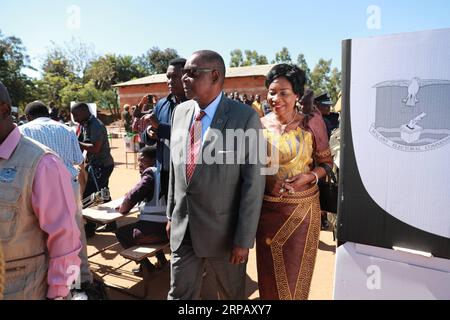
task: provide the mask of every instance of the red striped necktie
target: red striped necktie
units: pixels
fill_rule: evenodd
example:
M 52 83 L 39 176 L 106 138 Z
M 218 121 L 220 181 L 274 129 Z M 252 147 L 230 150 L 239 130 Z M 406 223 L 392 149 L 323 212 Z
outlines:
M 190 129 L 189 138 L 188 151 L 187 155 L 186 172 L 187 182 L 189 183 L 194 173 L 195 169 L 202 143 L 202 126 L 201 119 L 207 114 L 203 111 L 196 115 L 193 123 Z

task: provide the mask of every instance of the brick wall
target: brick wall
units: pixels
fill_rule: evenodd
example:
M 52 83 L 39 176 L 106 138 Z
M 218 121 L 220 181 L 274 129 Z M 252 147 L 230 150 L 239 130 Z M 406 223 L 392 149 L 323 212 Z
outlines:
M 120 106 L 121 110 L 126 103 L 132 106 L 138 104 L 143 95 L 150 94 L 156 95 L 159 99 L 168 95 L 167 83 L 156 83 L 154 84 L 119 87 L 118 91 L 120 102 Z M 252 77 L 229 78 L 225 79 L 224 90 L 227 93 L 238 91 L 241 95 L 245 93 L 249 95 L 253 94 L 257 94 L 261 95 L 261 101 L 265 100 L 267 95 L 267 91 L 264 84 L 265 80 L 265 76 L 250 76 Z
M 118 88 L 118 92 L 120 101 L 120 106 L 122 110 L 124 104 L 128 104 L 132 106 L 138 104 L 143 96 L 149 94 L 156 95 L 158 99 L 162 98 L 168 95 L 167 83 L 155 83 L 157 84 L 142 85 L 130 86 L 122 87 Z
M 225 80 L 224 87 L 224 91 L 227 93 L 238 91 L 241 95 L 245 93 L 248 95 L 254 95 L 258 94 L 261 96 L 261 100 L 264 101 L 267 95 L 267 90 L 265 87 L 265 76 L 254 76 L 252 77 L 228 78 Z

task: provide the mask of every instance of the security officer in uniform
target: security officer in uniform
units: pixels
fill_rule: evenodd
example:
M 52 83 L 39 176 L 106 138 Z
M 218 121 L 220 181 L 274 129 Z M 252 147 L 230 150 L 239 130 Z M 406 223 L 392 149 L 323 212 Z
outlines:
M 328 137 L 330 139 L 332 132 L 339 127 L 339 113 L 332 113 L 331 110 L 333 103 L 329 94 L 326 92 L 321 94 L 314 99 L 314 105 L 321 113 L 327 129 Z M 329 227 L 329 223 L 327 219 L 327 214 L 323 210 L 321 217 L 321 229 L 326 231 Z
M 328 136 L 330 138 L 333 131 L 334 130 L 339 127 L 339 113 L 332 113 L 331 110 L 333 103 L 329 94 L 328 93 L 324 93 L 314 98 L 314 104 L 321 113 L 323 118 L 326 125 Z

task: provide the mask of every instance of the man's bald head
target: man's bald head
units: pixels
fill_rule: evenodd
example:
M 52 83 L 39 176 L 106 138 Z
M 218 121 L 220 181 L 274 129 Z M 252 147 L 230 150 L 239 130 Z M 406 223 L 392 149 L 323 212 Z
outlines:
M 193 57 L 194 55 L 200 58 L 202 62 L 204 62 L 206 66 L 210 67 L 219 71 L 220 75 L 220 79 L 223 84 L 225 78 L 226 70 L 225 63 L 221 55 L 214 51 L 208 50 L 201 50 L 193 53 Z

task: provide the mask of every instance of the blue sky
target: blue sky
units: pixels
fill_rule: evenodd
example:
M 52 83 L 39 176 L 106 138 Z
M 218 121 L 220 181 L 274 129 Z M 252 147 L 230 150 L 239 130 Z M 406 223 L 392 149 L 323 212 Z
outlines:
M 112 53 L 139 56 L 153 46 L 175 48 L 181 56 L 187 57 L 194 51 L 200 49 L 211 49 L 220 52 L 228 64 L 231 50 L 238 48 L 255 50 L 272 60 L 276 52 L 286 45 L 295 61 L 299 53 L 304 53 L 311 69 L 320 58 L 333 59 L 334 65 L 340 68 L 341 41 L 345 39 L 450 27 L 450 1 L 444 0 L 379 0 L 346 0 L 342 1 L 320 0 L 258 0 L 171 0 L 130 0 L 126 1 L 110 0 L 37 0 L 0 0 L 0 29 L 4 35 L 13 35 L 22 39 L 32 60 L 32 65 L 39 69 L 42 57 L 53 41 L 60 45 L 75 37 L 92 45 L 99 54 Z M 370 5 L 379 8 L 380 28 L 369 28 L 366 23 L 373 20 L 375 11 L 367 12 Z M 79 19 L 73 12 L 68 12 L 72 5 L 79 9 Z

